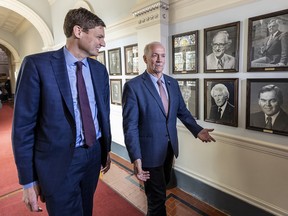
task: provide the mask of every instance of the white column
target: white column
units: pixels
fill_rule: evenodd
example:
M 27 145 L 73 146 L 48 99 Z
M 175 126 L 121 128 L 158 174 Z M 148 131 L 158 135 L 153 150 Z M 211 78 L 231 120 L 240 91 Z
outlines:
M 142 0 L 134 9 L 133 15 L 137 20 L 138 25 L 137 26 L 138 47 L 139 65 L 139 72 L 146 70 L 146 65 L 142 59 L 144 52 L 143 52 L 145 45 L 151 42 L 156 41 L 161 42 L 164 46 L 166 50 L 166 67 L 163 73 L 169 74 L 169 62 L 168 64 L 169 56 L 168 54 L 169 52 L 168 38 L 169 34 L 169 24 L 168 26 L 169 18 L 169 5 L 168 0 L 161 0 L 163 1 L 155 0 Z

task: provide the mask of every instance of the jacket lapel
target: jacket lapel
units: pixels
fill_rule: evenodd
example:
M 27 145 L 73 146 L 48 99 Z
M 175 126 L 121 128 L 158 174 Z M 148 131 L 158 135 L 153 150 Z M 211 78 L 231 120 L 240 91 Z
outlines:
M 62 97 L 63 101 L 64 101 L 70 113 L 73 117 L 74 118 L 73 102 L 72 97 L 70 85 L 66 65 L 64 53 L 62 48 L 54 53 L 51 60 L 51 64 L 56 78 L 56 81 L 60 90 Z
M 168 76 L 164 74 L 164 76 L 166 87 L 168 93 L 169 101 L 168 99 L 169 104 L 169 108 L 168 117 L 170 113 L 174 112 L 173 110 L 173 106 L 172 102 L 174 98 L 178 96 L 175 95 L 176 90 L 175 92 L 175 86 L 174 88 L 173 83 L 171 77 Z

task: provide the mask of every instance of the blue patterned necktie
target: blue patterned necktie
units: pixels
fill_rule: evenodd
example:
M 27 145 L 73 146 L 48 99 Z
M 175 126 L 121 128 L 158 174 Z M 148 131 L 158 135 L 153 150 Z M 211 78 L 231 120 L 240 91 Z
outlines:
M 75 63 L 76 65 L 77 89 L 78 93 L 78 97 L 80 110 L 83 128 L 84 134 L 85 144 L 88 146 L 92 146 L 96 139 L 96 132 L 92 114 L 89 103 L 86 86 L 84 80 L 82 72 L 82 68 L 83 62 L 79 61 Z

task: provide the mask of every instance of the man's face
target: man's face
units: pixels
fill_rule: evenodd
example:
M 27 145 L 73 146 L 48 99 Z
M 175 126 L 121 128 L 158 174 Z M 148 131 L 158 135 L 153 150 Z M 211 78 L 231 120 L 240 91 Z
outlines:
M 83 31 L 81 32 L 81 36 L 79 39 L 79 47 L 80 51 L 84 54 L 85 57 L 93 56 L 97 56 L 101 47 L 105 47 L 105 43 L 104 38 L 105 38 L 104 27 L 100 26 L 98 26 L 92 29 L 89 29 L 87 33 Z
M 220 107 L 226 102 L 227 99 L 226 95 L 225 97 L 223 91 L 215 90 L 214 91 L 212 95 L 211 95 L 213 98 L 217 106 Z
M 275 91 L 271 91 L 267 92 L 261 93 L 259 98 L 258 103 L 261 109 L 266 115 L 271 116 L 275 114 L 280 111 L 280 106 L 277 98 L 276 95 Z
M 224 54 L 226 46 L 226 44 L 225 37 L 223 35 L 219 34 L 220 35 L 216 35 L 213 39 L 212 48 L 214 54 L 217 58 L 221 58 Z
M 146 57 L 144 54 L 144 61 L 147 65 L 147 71 L 150 73 L 159 74 L 163 72 L 165 64 L 165 48 L 162 46 L 157 44 L 152 46 L 150 51 L 147 55 Z
M 269 23 L 268 26 L 268 30 L 270 34 L 274 34 L 278 29 L 278 23 L 277 25 L 276 21 Z

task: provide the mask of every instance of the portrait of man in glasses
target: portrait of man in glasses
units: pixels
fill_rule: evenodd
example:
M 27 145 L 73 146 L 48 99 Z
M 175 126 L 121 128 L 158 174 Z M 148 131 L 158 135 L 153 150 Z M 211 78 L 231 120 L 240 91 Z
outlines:
M 206 60 L 207 70 L 218 70 L 231 69 L 235 69 L 235 57 L 231 55 L 226 53 L 232 43 L 232 41 L 229 37 L 229 33 L 226 31 L 218 31 L 213 37 L 211 44 L 212 49 L 212 53 L 207 56 L 206 55 Z

